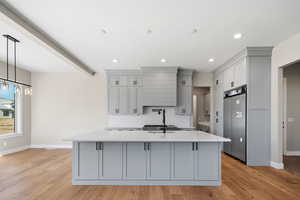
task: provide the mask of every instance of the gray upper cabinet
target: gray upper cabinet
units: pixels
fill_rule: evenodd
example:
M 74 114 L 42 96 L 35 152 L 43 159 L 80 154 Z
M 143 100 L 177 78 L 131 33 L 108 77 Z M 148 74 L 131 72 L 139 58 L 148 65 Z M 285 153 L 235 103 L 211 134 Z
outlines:
M 164 143 L 160 142 L 162 143 L 149 143 L 149 165 L 148 169 L 149 169 L 148 175 L 148 179 L 167 180 L 171 178 L 171 143 Z
M 190 180 L 194 179 L 194 172 L 195 168 L 194 157 L 195 148 L 194 143 L 189 142 L 187 143 L 174 143 L 174 162 L 173 178 L 175 179 L 179 179 Z
M 240 59 L 233 62 L 234 63 L 229 64 L 229 66 L 224 72 L 224 90 L 226 91 L 234 88 L 239 87 L 246 84 L 246 68 L 247 70 L 246 58 L 240 58 Z
M 108 92 L 108 113 L 114 115 L 138 115 L 142 113 L 141 100 L 141 90 L 142 82 L 140 72 L 140 70 L 107 70 L 107 74 L 108 86 L 107 88 Z
M 147 175 L 147 148 L 146 150 L 147 144 L 145 143 L 126 143 L 125 158 L 125 178 L 128 179 L 136 179 L 134 180 L 141 179 L 146 179 Z
M 185 70 L 179 69 L 177 77 L 178 78 L 177 85 L 177 99 L 176 114 L 179 115 L 191 115 L 192 113 L 192 77 L 193 71 L 191 70 Z
M 102 180 L 103 179 L 120 179 L 122 178 L 123 168 L 122 169 L 123 165 L 122 147 L 122 143 L 108 143 L 104 142 L 106 143 L 99 143 L 101 144 L 100 157 L 100 161 L 99 174 Z
M 142 67 L 142 81 L 143 85 L 142 96 L 142 106 L 176 106 L 177 94 L 177 67 Z
M 99 174 L 98 175 L 99 157 L 99 153 L 97 149 L 96 148 L 96 142 L 89 142 L 91 143 L 85 142 L 87 143 L 79 143 L 77 149 L 78 147 L 78 153 L 77 158 L 78 164 L 78 168 L 75 173 L 76 173 L 75 176 L 80 179 L 97 179 Z

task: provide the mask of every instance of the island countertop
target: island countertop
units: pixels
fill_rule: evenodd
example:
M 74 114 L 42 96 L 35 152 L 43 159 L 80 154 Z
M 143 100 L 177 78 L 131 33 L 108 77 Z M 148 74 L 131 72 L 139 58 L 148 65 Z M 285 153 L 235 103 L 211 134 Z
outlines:
M 165 134 L 160 131 L 118 131 L 100 130 L 102 131 L 97 131 L 89 134 L 79 135 L 69 139 L 66 141 L 81 142 L 230 142 L 231 140 L 226 138 L 207 133 L 200 131 L 169 131 Z

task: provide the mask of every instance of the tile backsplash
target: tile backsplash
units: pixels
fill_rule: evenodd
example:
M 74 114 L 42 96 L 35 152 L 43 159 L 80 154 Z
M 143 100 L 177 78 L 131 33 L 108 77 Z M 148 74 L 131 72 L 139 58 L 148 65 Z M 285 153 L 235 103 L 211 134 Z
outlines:
M 127 115 L 119 115 L 121 116 L 113 115 L 109 115 L 108 118 L 108 127 L 141 127 L 145 125 L 146 124 L 162 124 L 162 115 L 163 114 L 159 115 L 155 112 L 151 112 L 154 107 L 144 107 L 144 114 L 142 115 L 137 116 Z M 186 116 L 176 115 L 175 112 L 175 108 L 171 107 L 167 107 L 166 110 L 166 124 L 169 125 L 175 125 L 181 128 L 191 128 L 192 126 L 192 116 Z

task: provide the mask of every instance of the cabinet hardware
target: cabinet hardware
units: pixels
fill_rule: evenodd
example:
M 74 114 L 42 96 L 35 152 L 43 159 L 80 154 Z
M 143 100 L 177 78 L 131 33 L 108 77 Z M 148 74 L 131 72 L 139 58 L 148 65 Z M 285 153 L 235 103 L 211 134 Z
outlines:
M 96 142 L 96 150 L 100 150 L 99 146 L 99 142 Z
M 146 143 L 144 143 L 144 151 L 148 151 L 146 149 Z
M 135 79 L 133 82 L 133 85 L 137 85 L 137 81 Z
M 186 81 L 184 79 L 182 82 L 182 85 L 185 85 L 186 83 Z
M 182 113 L 185 113 L 186 111 L 186 109 L 182 109 Z
M 234 87 L 234 81 L 231 82 L 231 87 Z
M 119 80 L 115 81 L 115 85 L 119 85 L 119 81 L 117 81 Z
M 195 145 L 193 141 L 192 146 L 192 151 L 196 150 L 195 149 Z
M 219 112 L 217 110 L 216 112 L 216 116 L 218 116 Z
M 219 83 L 219 80 L 216 80 L 216 85 L 220 84 Z
M 219 121 L 217 117 L 216 119 L 216 123 L 220 122 Z
M 137 109 L 135 109 L 137 108 L 133 109 L 133 113 L 137 113 Z
M 196 142 L 196 151 L 198 151 L 198 142 Z
M 115 109 L 115 113 L 119 113 L 119 109 Z
M 104 150 L 104 145 L 101 141 L 100 146 L 100 150 Z
M 151 143 L 148 143 L 148 148 L 147 148 L 149 152 L 151 149 Z

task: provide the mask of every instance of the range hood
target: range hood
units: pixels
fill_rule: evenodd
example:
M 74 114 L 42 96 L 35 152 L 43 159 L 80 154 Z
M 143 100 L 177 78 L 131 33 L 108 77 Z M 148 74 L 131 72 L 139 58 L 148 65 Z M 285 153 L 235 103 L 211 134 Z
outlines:
M 142 80 L 143 84 L 142 89 L 142 106 L 173 106 L 173 107 L 177 105 L 177 75 L 178 67 L 142 67 Z

